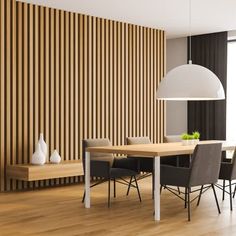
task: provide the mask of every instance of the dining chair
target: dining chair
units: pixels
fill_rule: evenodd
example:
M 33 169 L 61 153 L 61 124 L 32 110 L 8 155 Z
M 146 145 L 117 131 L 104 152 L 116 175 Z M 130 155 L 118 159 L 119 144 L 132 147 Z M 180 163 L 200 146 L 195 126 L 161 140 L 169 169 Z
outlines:
M 222 199 L 223 201 L 225 197 L 225 193 L 229 194 L 230 200 L 230 208 L 231 212 L 233 210 L 232 201 L 232 196 L 233 198 L 235 194 L 235 190 L 233 195 L 232 190 L 232 185 L 233 185 L 232 181 L 235 180 L 236 180 L 236 149 L 233 154 L 233 156 L 231 162 L 221 162 L 221 166 L 219 175 L 219 179 L 223 180 L 223 185 L 216 184 L 217 187 L 221 189 L 222 189 Z M 229 192 L 225 190 L 228 186 L 229 188 Z M 226 181 L 229 181 L 229 184 L 227 185 L 226 186 Z
M 189 155 L 174 155 L 176 156 L 171 156 L 163 158 L 162 160 L 162 164 L 166 164 L 165 163 L 169 165 L 171 164 L 172 165 L 180 167 L 180 166 L 185 167 L 189 167 L 190 162 L 190 158 Z M 181 135 L 165 135 L 164 138 L 164 143 L 170 143 L 177 142 L 181 142 Z
M 152 194 L 154 197 L 154 174 L 153 157 L 147 157 L 138 155 L 128 155 L 127 157 L 130 159 L 134 159 L 138 161 L 139 163 L 139 169 L 141 173 L 137 179 L 138 180 L 140 180 L 150 176 L 151 174 L 152 176 Z M 126 140 L 127 145 L 131 145 L 146 144 L 151 144 L 151 139 L 150 141 L 149 137 L 127 137 Z M 129 193 L 129 189 L 131 188 L 128 188 L 127 192 L 127 196 Z
M 108 183 L 108 207 L 110 207 L 110 196 L 111 182 L 113 179 L 114 187 L 114 197 L 116 197 L 116 183 L 120 183 L 125 185 L 129 188 L 132 187 L 137 189 L 138 196 L 141 203 L 141 197 L 136 177 L 139 173 L 138 161 L 134 159 L 122 158 L 118 157 L 114 157 L 113 154 L 105 153 L 90 153 L 90 173 L 91 177 L 101 178 L 89 187 L 96 186 L 107 181 Z M 112 145 L 109 139 L 103 138 L 105 139 L 86 139 L 82 141 L 83 153 L 82 159 L 83 163 L 83 167 L 85 171 L 85 151 L 87 147 L 111 146 Z M 126 177 L 130 177 L 130 181 L 126 181 Z M 84 194 L 82 202 L 84 202 L 85 196 L 85 191 Z M 134 179 L 134 184 L 130 182 Z
M 138 160 L 139 164 L 140 171 L 141 173 L 137 179 L 138 180 L 148 177 L 151 175 L 152 175 L 152 197 L 154 197 L 154 170 L 153 157 L 142 156 L 138 155 L 129 155 L 126 157 Z M 149 137 L 127 137 L 126 139 L 127 145 L 150 144 L 152 144 L 152 143 Z M 162 163 L 160 164 L 172 165 L 177 166 L 177 157 L 175 156 L 171 156 L 169 157 L 161 158 L 160 162 Z M 128 195 L 129 193 L 129 189 L 128 187 L 127 194 Z M 173 136 L 171 140 L 173 141 Z M 167 141 L 167 140 L 168 139 L 164 140 Z
M 219 213 L 221 213 L 220 210 L 214 186 L 218 179 L 220 169 L 221 157 L 221 151 L 222 143 L 216 143 L 214 144 L 206 144 L 196 145 L 189 168 L 183 167 L 177 167 L 165 165 L 161 165 L 160 170 L 160 181 L 161 185 L 179 186 L 185 188 L 185 198 L 183 198 L 179 195 L 170 190 L 173 193 L 178 197 L 184 201 L 187 206 L 188 210 L 188 221 L 192 220 L 191 219 L 190 206 L 191 201 L 190 194 L 196 190 L 192 191 L 191 192 L 191 188 L 197 186 L 201 186 L 200 193 L 198 197 L 198 205 L 199 205 L 202 193 L 203 195 L 204 185 L 209 185 L 205 188 L 212 188 L 214 195 L 217 207 Z

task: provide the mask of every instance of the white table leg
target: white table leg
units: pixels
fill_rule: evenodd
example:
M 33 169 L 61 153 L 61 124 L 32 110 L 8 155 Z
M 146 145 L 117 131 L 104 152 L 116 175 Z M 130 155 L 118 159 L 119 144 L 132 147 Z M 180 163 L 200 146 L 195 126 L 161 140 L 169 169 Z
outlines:
M 154 160 L 154 164 L 155 170 L 154 168 L 155 173 L 154 190 L 154 212 L 155 210 L 154 219 L 156 221 L 160 221 L 160 158 L 159 156 L 155 156 Z
M 86 152 L 85 155 L 85 208 L 90 208 L 90 152 Z

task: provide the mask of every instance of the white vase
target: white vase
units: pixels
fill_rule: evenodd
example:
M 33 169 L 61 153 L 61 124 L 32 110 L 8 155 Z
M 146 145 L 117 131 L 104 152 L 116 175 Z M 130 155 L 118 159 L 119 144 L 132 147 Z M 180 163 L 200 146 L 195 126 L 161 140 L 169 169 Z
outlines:
M 48 162 L 48 150 L 46 142 L 44 140 L 43 133 L 40 133 L 40 137 L 38 143 L 40 144 L 42 152 L 43 152 L 46 158 L 46 162 Z
M 61 158 L 58 152 L 56 151 L 58 150 L 54 150 L 51 156 L 50 157 L 50 162 L 53 163 L 57 164 L 61 162 Z
M 31 164 L 37 165 L 41 165 L 45 164 L 46 160 L 46 158 L 41 148 L 41 145 L 38 143 L 37 143 L 35 151 L 32 156 Z

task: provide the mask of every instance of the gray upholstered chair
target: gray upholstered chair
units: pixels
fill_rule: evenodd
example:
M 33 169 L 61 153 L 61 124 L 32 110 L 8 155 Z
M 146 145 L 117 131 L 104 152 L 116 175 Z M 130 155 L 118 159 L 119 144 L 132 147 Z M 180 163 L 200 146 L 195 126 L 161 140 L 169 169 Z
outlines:
M 201 196 L 203 192 L 204 185 L 210 185 L 206 187 L 212 187 L 218 210 L 220 214 L 220 210 L 215 190 L 214 185 L 217 182 L 219 174 L 221 161 L 221 149 L 222 143 L 216 143 L 214 144 L 202 144 L 196 146 L 193 154 L 191 163 L 189 168 L 168 166 L 169 165 L 161 165 L 161 171 L 160 175 L 161 179 L 160 178 L 161 185 L 179 186 L 185 188 L 185 199 L 175 193 L 175 195 L 184 200 L 188 207 L 188 219 L 190 222 L 190 205 L 191 201 L 190 199 L 191 187 L 202 186 L 199 194 L 198 205 L 200 202 Z
M 219 187 L 223 190 L 222 200 L 224 200 L 225 194 L 225 192 L 229 194 L 230 198 L 230 207 L 231 211 L 233 210 L 232 203 L 232 181 L 236 179 L 236 150 L 235 150 L 233 155 L 232 160 L 229 164 L 229 162 L 222 162 L 221 165 L 219 177 L 219 179 L 223 180 L 223 188 L 221 188 L 221 186 L 217 185 L 215 185 Z M 225 184 L 226 180 L 229 181 L 229 185 L 227 186 Z M 225 189 L 226 187 L 229 187 L 229 191 L 228 193 Z M 233 197 L 234 197 L 236 188 L 235 188 Z
M 89 187 L 93 187 L 104 182 L 108 181 L 108 207 L 110 207 L 110 183 L 112 179 L 114 182 L 114 197 L 116 197 L 116 182 L 124 184 L 128 186 L 129 188 L 132 187 L 136 188 L 137 190 L 140 202 L 141 202 L 141 198 L 137 181 L 135 176 L 139 174 L 139 168 L 137 160 L 125 158 L 115 158 L 112 154 L 106 153 L 91 153 L 90 156 L 91 160 L 90 169 L 90 173 L 91 177 L 98 177 L 101 179 Z M 111 146 L 111 142 L 107 139 L 88 139 L 83 141 L 83 166 L 85 171 L 85 149 L 88 147 Z M 134 179 L 135 186 L 134 183 L 130 185 L 129 181 L 126 180 L 125 177 L 130 177 L 130 180 Z M 85 194 L 84 192 L 83 201 L 84 201 Z
M 152 157 L 148 157 L 133 155 L 128 155 L 127 157 L 131 159 L 136 159 L 139 163 L 139 168 L 142 173 L 141 175 L 140 173 L 138 180 L 145 178 L 151 175 L 152 175 L 152 186 L 154 186 L 154 178 L 153 163 L 153 159 Z M 151 144 L 149 137 L 127 137 L 126 139 L 127 145 L 131 145 L 146 144 Z M 154 195 L 154 187 L 152 187 L 152 192 Z M 129 189 L 128 187 L 127 194 L 128 195 L 129 193 Z
M 152 194 L 154 197 L 154 172 L 153 159 L 152 157 L 148 157 L 133 155 L 128 155 L 128 157 L 137 159 L 139 162 L 140 170 L 143 174 L 140 175 L 138 179 L 139 180 L 149 176 L 152 174 Z M 150 144 L 152 143 L 149 137 L 127 137 L 126 139 L 127 145 Z M 176 166 L 177 164 L 177 157 L 175 156 L 170 156 L 172 157 L 161 158 L 161 164 L 172 165 Z M 169 140 L 166 139 L 166 141 L 176 141 L 176 136 L 174 140 L 172 139 L 175 137 L 171 136 Z M 129 189 L 128 187 L 127 196 L 129 193 Z M 180 139 L 180 136 L 177 137 Z
M 185 167 L 189 167 L 190 161 L 189 155 L 174 155 L 176 156 L 171 156 L 163 158 L 162 157 L 161 164 L 164 164 L 176 166 L 181 167 L 179 166 Z M 170 143 L 177 142 L 181 142 L 181 135 L 167 135 L 165 136 L 164 137 L 164 143 Z

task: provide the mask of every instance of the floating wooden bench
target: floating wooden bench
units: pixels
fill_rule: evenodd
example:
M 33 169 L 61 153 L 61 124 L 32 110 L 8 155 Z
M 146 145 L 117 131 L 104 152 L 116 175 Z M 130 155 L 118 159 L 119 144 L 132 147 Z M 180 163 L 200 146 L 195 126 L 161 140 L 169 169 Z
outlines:
M 67 161 L 57 164 L 50 164 L 50 163 L 43 165 L 20 164 L 6 166 L 8 167 L 6 169 L 7 176 L 8 178 L 13 179 L 25 181 L 29 181 L 44 180 L 58 178 L 69 177 L 80 176 L 84 175 L 83 169 L 81 161 Z

